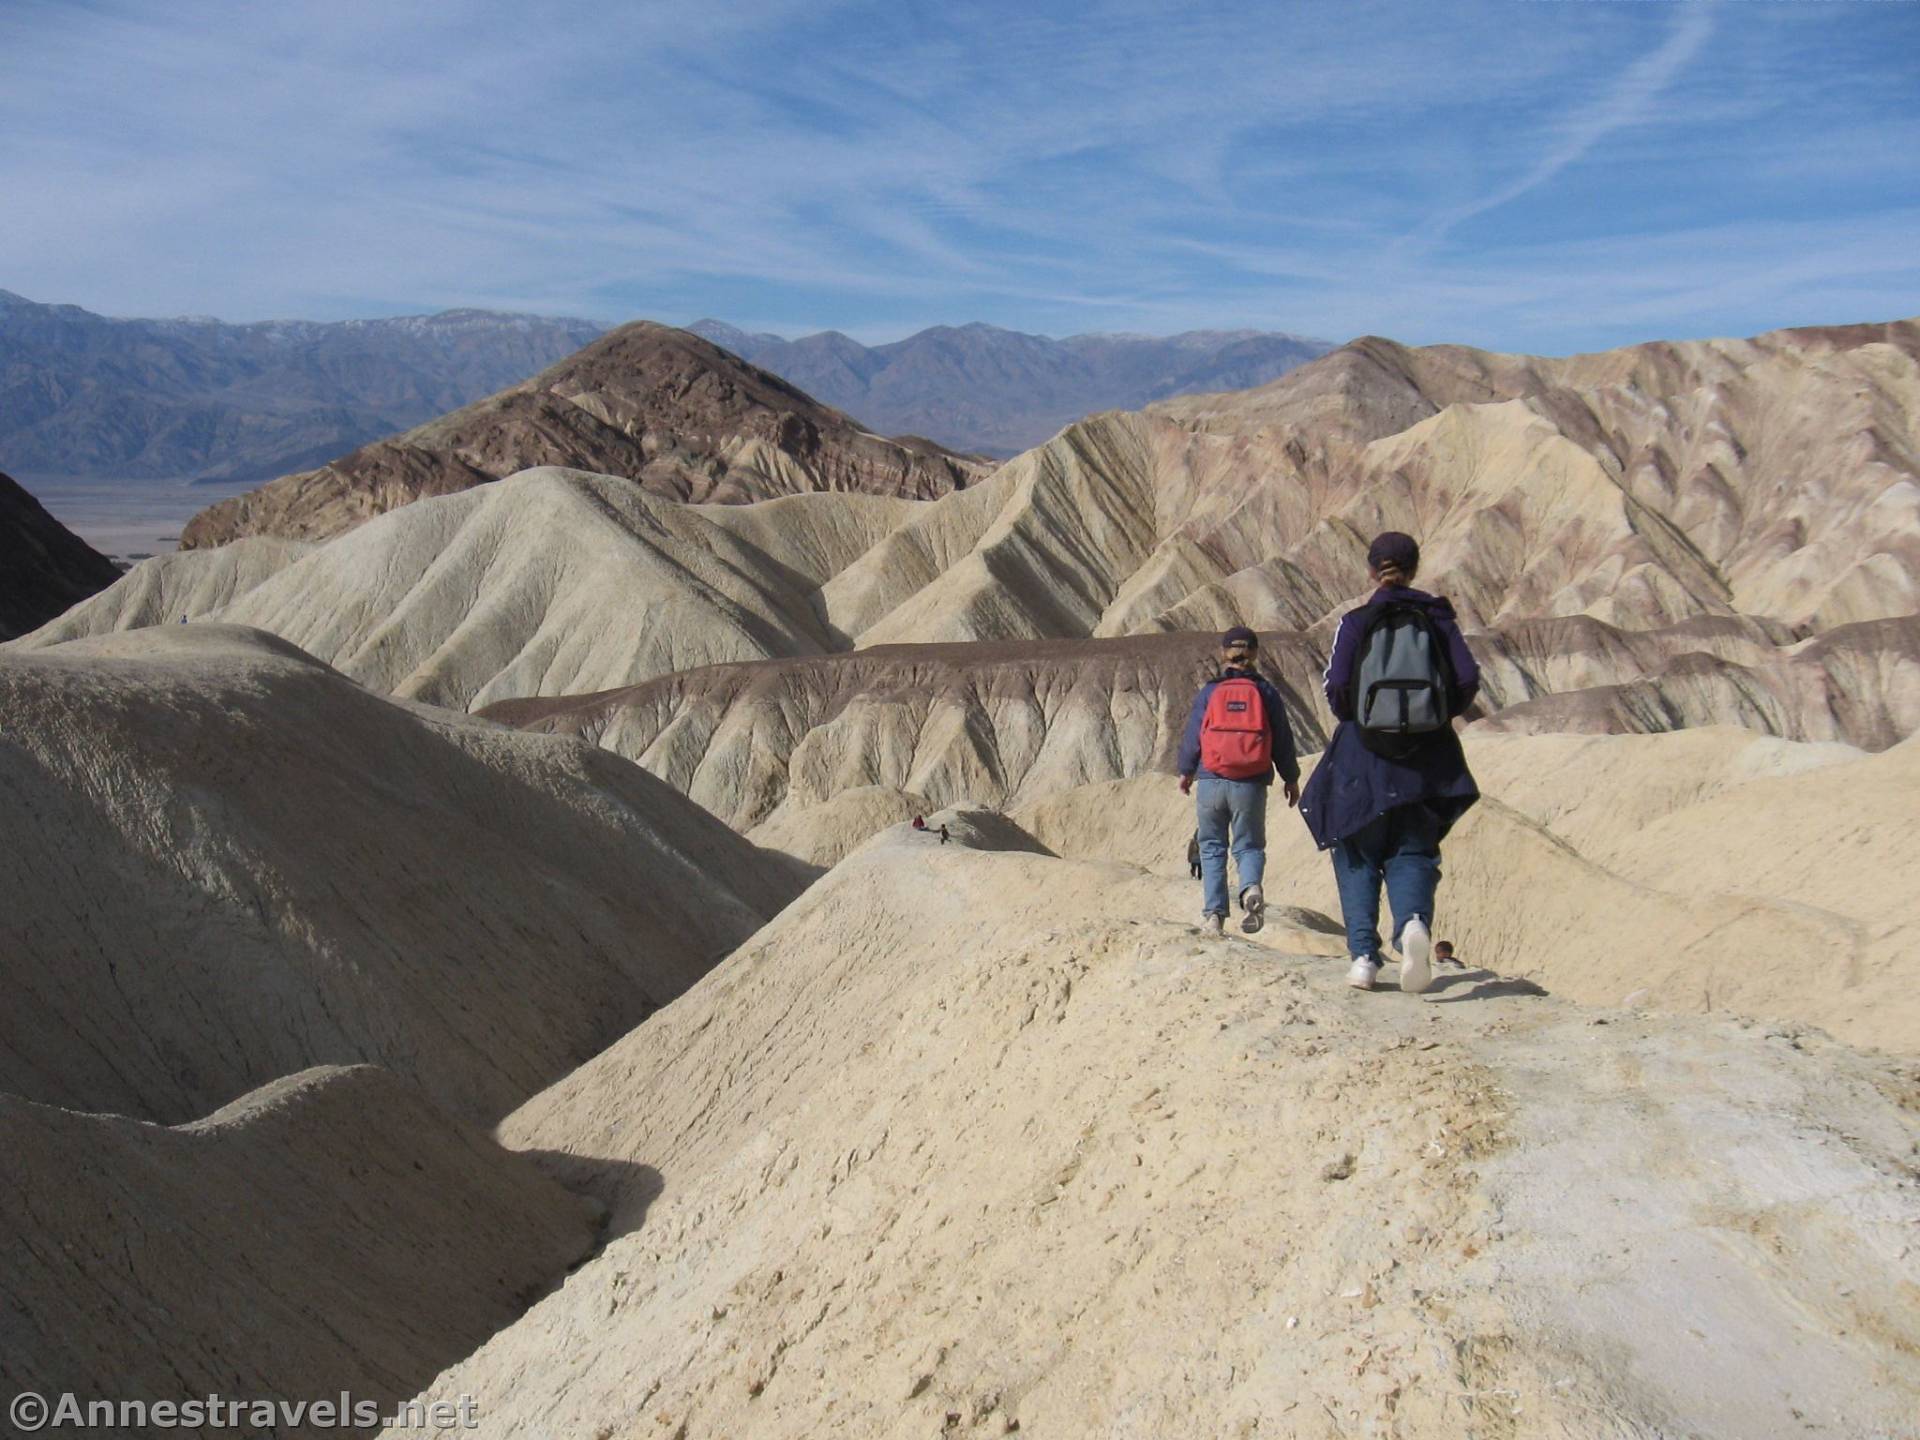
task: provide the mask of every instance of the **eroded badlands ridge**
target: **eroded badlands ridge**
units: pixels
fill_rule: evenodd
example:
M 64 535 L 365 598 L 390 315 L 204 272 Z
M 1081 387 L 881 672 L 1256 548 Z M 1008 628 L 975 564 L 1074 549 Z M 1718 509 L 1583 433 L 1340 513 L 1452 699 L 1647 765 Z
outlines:
M 1912 815 L 1920 810 L 1920 740 L 1872 756 L 1837 744 L 1795 744 L 1716 727 L 1647 736 L 1525 736 L 1469 731 L 1467 755 L 1486 796 L 1448 838 L 1438 904 L 1440 932 L 1476 963 L 1588 1004 L 1645 1006 L 1681 1013 L 1725 1011 L 1775 1022 L 1819 1025 L 1849 1043 L 1920 1054 L 1920 954 L 1908 940 L 1920 918 L 1909 840 Z M 1056 854 L 1140 865 L 1167 877 L 1182 876 L 1194 810 L 1166 776 L 1148 775 L 1061 791 L 1018 808 L 1014 817 Z M 1298 821 L 1275 806 L 1269 818 L 1266 888 L 1272 898 L 1338 915 L 1331 865 Z
M 1626 631 L 1695 630 L 1707 654 L 1745 664 L 1711 639 L 1733 621 L 1773 648 L 1869 622 L 1903 620 L 1920 608 L 1920 474 L 1912 416 L 1920 413 L 1913 321 L 1887 326 L 1622 351 L 1561 362 L 1412 351 L 1366 341 L 1210 411 L 1095 416 L 961 491 L 927 501 L 816 493 L 745 506 L 685 506 L 630 481 L 546 467 L 473 492 L 413 503 L 277 568 L 250 559 L 251 589 L 164 578 L 191 557 L 163 557 L 32 639 L 34 644 L 177 615 L 262 625 L 378 687 L 460 706 L 614 688 L 705 663 L 808 655 L 881 645 L 1091 638 L 1252 626 L 1314 633 L 1357 597 L 1365 537 L 1389 526 L 1421 535 L 1428 571 L 1476 631 L 1585 619 Z M 1673 684 L 1696 693 L 1671 714 L 1728 718 L 1754 685 L 1723 666 L 1712 676 L 1682 667 Z M 1655 714 L 1659 703 L 1634 694 L 1580 702 L 1581 725 Z M 1826 733 L 1763 679 L 1774 700 L 1754 705 L 1781 734 Z M 1851 631 L 1839 648 L 1910 649 L 1901 636 Z M 1575 686 L 1537 685 L 1529 694 L 1647 679 L 1621 672 Z
M 600 694 L 500 702 L 484 713 L 525 728 L 581 736 L 629 757 L 743 831 L 760 824 L 781 807 L 810 807 L 864 786 L 900 792 L 917 808 L 967 801 L 1013 809 L 1092 783 L 1131 777 L 1166 781 L 1194 690 L 1213 666 L 1213 636 L 1171 634 L 1096 641 L 877 647 L 844 655 L 711 666 Z M 1786 738 L 1885 748 L 1920 728 L 1920 621 L 1909 619 L 1843 627 L 1814 641 L 1771 643 L 1768 630 L 1745 621 L 1703 621 L 1652 631 L 1620 631 L 1586 619 L 1547 621 L 1471 636 L 1484 672 L 1483 701 L 1469 718 L 1471 732 L 1643 733 L 1726 724 Z M 1320 693 L 1327 630 L 1268 634 L 1261 666 L 1287 699 L 1290 725 L 1302 752 L 1320 749 L 1333 724 Z
M 78 1114 L 0 1094 L 0 1141 L 7 1158 L 7 1182 L 0 1190 L 0 1233 L 7 1237 L 6 1306 L 0 1306 L 0 1384 L 7 1392 L 87 1399 L 334 1401 L 343 1391 L 387 1409 L 512 1319 L 591 1248 L 598 1228 L 589 1207 L 478 1131 L 453 1121 L 398 1078 L 372 1067 L 313 1069 L 268 1084 L 207 1117 L 170 1129 L 114 1115 Z M 283 1424 L 239 1429 L 315 1437 L 344 1433 L 333 1425 Z M 210 1425 L 187 1432 L 215 1436 L 235 1427 Z
M 1914 427 L 1920 324 L 1777 332 L 1751 340 L 1649 345 L 1562 360 L 1359 340 L 1255 392 L 1170 402 L 1119 431 L 1095 419 L 1014 462 L 997 500 L 949 502 L 871 563 L 894 574 L 842 629 L 857 636 L 900 608 L 906 588 L 938 590 L 938 599 L 897 616 L 875 639 L 992 639 L 1213 626 L 1226 609 L 1253 625 L 1299 625 L 1347 594 L 1360 533 L 1392 526 L 1420 533 L 1470 619 L 1484 623 L 1578 612 L 1636 627 L 1707 613 L 1740 613 L 1819 627 L 1920 609 L 1920 504 Z M 290 477 L 196 521 L 187 539 L 202 546 L 257 532 L 320 538 L 402 503 L 544 463 L 615 472 L 674 497 L 735 499 L 820 488 L 935 496 L 968 478 L 954 460 L 894 454 L 839 460 L 832 423 L 791 437 L 785 416 L 812 402 L 683 332 L 643 326 L 619 330 L 535 381 L 311 475 Z M 627 394 L 674 396 L 654 454 L 626 434 L 649 424 L 647 405 Z M 583 426 L 626 439 L 619 459 L 570 437 Z M 981 592 L 988 580 L 1016 592 L 1011 612 L 999 614 Z M 687 406 L 704 441 L 679 440 Z M 556 405 L 565 423 L 517 416 Z M 742 427 L 752 443 L 714 439 Z M 1043 523 L 1022 524 L 1009 499 Z M 845 444 L 886 446 L 857 432 Z M 792 455 L 818 455 L 817 474 Z
M 54 1105 L 188 1121 L 264 1082 L 320 1062 L 379 1061 L 410 1077 L 452 1113 L 488 1122 L 599 1049 L 680 991 L 790 899 L 804 879 L 635 767 L 583 744 L 532 736 L 372 695 L 273 637 L 223 626 L 162 627 L 0 658 L 0 795 L 13 840 L 0 849 L 0 1089 Z
M 560 465 L 628 476 L 651 492 L 690 500 L 737 501 L 820 489 L 923 496 L 944 493 L 966 483 L 982 467 L 924 440 L 888 440 L 693 334 L 649 322 L 634 322 L 604 336 L 531 379 L 312 471 L 289 475 L 201 512 L 182 532 L 182 549 L 208 548 L 251 534 L 306 540 L 327 538 L 422 497 L 454 493 L 535 465 Z
M 1311 931 L 1212 941 L 1177 919 L 1186 885 L 1122 867 L 947 845 L 899 826 L 845 861 L 738 954 L 635 1034 L 511 1116 L 502 1133 L 612 1206 L 612 1241 L 556 1293 L 435 1382 L 431 1395 L 473 1393 L 500 1432 L 705 1437 L 1033 1433 L 1056 1436 L 1475 1434 L 1517 1436 L 1793 1434 L 1802 1420 L 1849 1433 L 1902 1433 L 1920 1389 L 1914 1330 L 1916 1075 L 1810 1036 L 1795 1040 L 1733 1023 L 1578 1010 L 1475 971 L 1448 977 L 1430 1000 L 1346 991 L 1337 961 L 1299 953 Z

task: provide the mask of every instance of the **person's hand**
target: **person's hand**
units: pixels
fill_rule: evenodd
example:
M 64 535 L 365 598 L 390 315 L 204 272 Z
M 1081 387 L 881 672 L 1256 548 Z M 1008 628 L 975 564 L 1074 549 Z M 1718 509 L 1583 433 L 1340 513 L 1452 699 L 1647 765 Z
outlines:
M 1289 808 L 1295 808 L 1298 804 L 1300 791 L 1296 781 L 1284 781 L 1283 785 L 1286 801 Z
M 1184 795 L 1190 793 L 1193 782 L 1193 776 L 1189 774 L 1182 774 L 1179 778 L 1179 790 Z

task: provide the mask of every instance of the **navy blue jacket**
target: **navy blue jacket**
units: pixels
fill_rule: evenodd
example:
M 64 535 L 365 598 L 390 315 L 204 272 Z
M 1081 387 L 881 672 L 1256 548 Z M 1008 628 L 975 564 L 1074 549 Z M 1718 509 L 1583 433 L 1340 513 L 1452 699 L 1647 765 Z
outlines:
M 1280 693 L 1267 679 L 1253 672 L 1231 667 L 1201 687 L 1193 704 L 1178 752 L 1177 774 L 1221 778 L 1200 766 L 1201 726 L 1208 699 L 1214 687 L 1223 679 L 1233 675 L 1252 679 L 1262 695 L 1271 731 L 1274 769 L 1286 783 L 1297 783 L 1300 771 L 1294 742 Z M 1257 783 L 1271 786 L 1272 773 L 1257 777 Z
M 1457 734 L 1451 728 L 1438 732 L 1406 757 L 1397 759 L 1376 754 L 1364 744 L 1354 716 L 1352 691 L 1360 638 L 1374 609 L 1392 601 L 1425 607 L 1445 642 L 1453 674 L 1450 704 L 1453 715 L 1463 713 L 1478 693 L 1479 668 L 1465 642 L 1449 600 L 1406 587 L 1383 587 L 1365 604 L 1341 617 L 1325 676 L 1326 699 L 1339 723 L 1302 796 L 1299 809 L 1322 850 L 1357 832 L 1389 810 L 1405 804 L 1424 803 L 1440 817 L 1442 835 L 1479 799 L 1479 792 L 1467 766 Z

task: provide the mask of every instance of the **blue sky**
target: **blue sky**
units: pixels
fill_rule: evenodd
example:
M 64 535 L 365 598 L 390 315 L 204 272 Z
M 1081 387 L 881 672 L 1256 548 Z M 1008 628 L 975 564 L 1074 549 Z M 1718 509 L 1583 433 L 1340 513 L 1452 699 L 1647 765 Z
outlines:
M 0 288 L 114 314 L 342 318 L 475 305 L 606 319 L 716 317 L 789 335 L 833 326 L 870 342 L 971 319 L 1049 334 L 1247 326 L 1343 339 L 1362 333 L 1547 353 L 1920 314 L 1920 4 L 1907 0 L 1306 0 L 1211 4 L 749 0 L 587 5 L 571 0 L 0 1 Z

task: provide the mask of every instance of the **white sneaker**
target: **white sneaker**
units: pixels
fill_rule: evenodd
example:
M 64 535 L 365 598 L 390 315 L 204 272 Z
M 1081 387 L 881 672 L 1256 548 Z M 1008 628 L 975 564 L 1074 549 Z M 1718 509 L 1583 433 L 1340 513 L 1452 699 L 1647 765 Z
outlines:
M 1367 956 L 1354 957 L 1347 976 L 1347 983 L 1353 988 L 1364 990 L 1372 990 L 1380 967 L 1379 962 Z
M 1203 928 L 1209 935 L 1222 935 L 1224 930 L 1224 917 L 1216 914 L 1204 914 L 1203 919 Z
M 1243 933 L 1252 934 L 1258 932 L 1264 925 L 1264 896 L 1262 886 L 1257 883 L 1246 888 L 1241 894 L 1241 904 L 1244 912 L 1240 927 Z
M 1418 994 L 1427 990 L 1432 978 L 1429 963 L 1431 951 L 1431 937 L 1424 922 L 1416 918 L 1408 922 L 1403 929 L 1399 944 L 1402 957 L 1400 988 L 1404 993 Z

